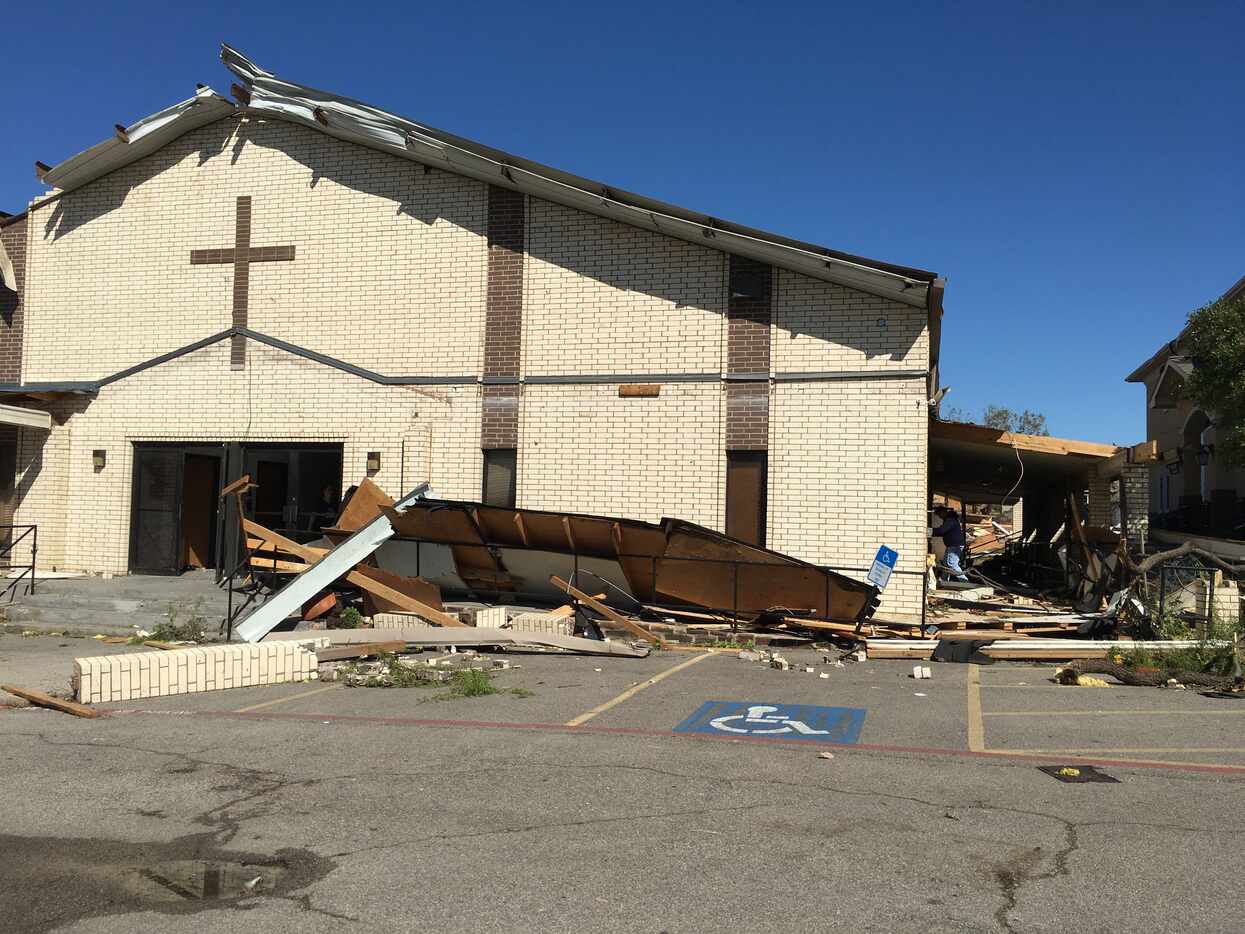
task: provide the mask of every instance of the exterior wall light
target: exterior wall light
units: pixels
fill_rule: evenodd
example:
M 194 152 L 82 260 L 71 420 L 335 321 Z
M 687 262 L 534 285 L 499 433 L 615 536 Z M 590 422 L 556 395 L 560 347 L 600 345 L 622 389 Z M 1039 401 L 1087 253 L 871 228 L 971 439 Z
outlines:
M 369 474 L 376 474 L 380 469 L 381 464 L 380 459 L 380 452 L 368 452 L 366 460 L 366 469 Z
M 106 450 L 102 449 L 94 449 L 92 452 L 92 462 L 95 472 L 100 472 L 106 467 Z

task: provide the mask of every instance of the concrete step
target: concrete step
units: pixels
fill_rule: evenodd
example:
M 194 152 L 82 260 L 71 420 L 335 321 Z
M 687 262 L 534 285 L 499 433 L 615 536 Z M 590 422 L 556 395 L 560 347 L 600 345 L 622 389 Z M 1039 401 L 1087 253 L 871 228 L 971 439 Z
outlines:
M 15 627 L 55 631 L 78 631 L 128 634 L 136 627 L 150 631 L 167 620 L 170 604 L 176 609 L 175 622 L 182 625 L 197 614 L 209 631 L 213 631 L 226 614 L 228 594 L 216 587 L 211 572 L 193 572 L 177 577 L 156 577 L 80 578 L 37 582 L 34 594 L 25 594 L 0 611 L 11 628 Z

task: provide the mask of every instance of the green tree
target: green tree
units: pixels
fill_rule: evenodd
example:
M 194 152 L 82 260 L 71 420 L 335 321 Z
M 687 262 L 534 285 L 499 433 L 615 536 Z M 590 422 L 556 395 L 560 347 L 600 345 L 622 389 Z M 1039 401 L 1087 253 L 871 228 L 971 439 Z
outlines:
M 987 405 L 983 413 L 982 424 L 998 430 L 1030 435 L 1048 436 L 1049 432 L 1044 415 L 1025 409 L 1019 413 L 1004 407 L 993 405 Z
M 1233 299 L 1220 299 L 1190 314 L 1188 325 L 1181 341 L 1194 365 L 1194 370 L 1186 385 L 1187 396 L 1214 419 L 1216 426 L 1215 457 L 1230 466 L 1245 466 L 1245 293 Z

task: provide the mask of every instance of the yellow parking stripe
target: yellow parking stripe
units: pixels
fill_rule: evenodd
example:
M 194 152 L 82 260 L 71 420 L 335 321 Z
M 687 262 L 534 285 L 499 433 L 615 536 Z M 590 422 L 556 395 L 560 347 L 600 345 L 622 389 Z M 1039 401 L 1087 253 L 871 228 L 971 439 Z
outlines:
M 610 700 L 568 721 L 565 726 L 578 726 L 621 703 L 648 687 L 655 684 L 676 673 L 713 655 L 713 653 L 705 653 L 686 660 L 662 672 L 650 679 L 632 687 Z
M 245 707 L 237 710 L 236 713 L 250 712 L 264 708 L 281 704 L 291 701 L 337 689 L 341 685 L 330 685 L 332 686 L 323 687 L 298 693 L 274 700 Z

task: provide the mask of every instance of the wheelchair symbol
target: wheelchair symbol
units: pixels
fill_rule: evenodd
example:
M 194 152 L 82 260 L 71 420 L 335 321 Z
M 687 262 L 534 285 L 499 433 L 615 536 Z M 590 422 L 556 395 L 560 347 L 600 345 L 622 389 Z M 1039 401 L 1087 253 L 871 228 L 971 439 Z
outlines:
M 829 735 L 830 731 L 814 729 L 802 721 L 772 715 L 779 709 L 775 706 L 763 705 L 755 705 L 748 707 L 746 714 L 736 714 L 717 718 L 710 721 L 710 726 L 718 730 L 751 735 L 795 733 L 806 735 Z M 726 725 L 733 721 L 742 721 L 740 726 Z

